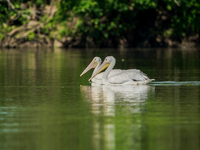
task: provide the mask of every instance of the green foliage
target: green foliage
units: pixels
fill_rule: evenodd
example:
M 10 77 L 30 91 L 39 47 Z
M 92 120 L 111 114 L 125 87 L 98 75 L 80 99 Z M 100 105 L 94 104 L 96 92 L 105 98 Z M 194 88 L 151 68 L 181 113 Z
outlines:
M 171 36 L 173 32 L 173 30 L 171 29 L 164 31 L 163 34 L 164 37 Z
M 4 39 L 5 37 L 5 35 L 1 33 L 0 34 L 0 40 Z
M 0 40 L 4 39 L 6 36 L 6 34 L 12 30 L 12 27 L 7 25 L 6 23 L 3 23 L 1 27 L 0 34 Z
M 120 2 L 112 0 L 102 1 L 89 0 L 87 1 L 81 1 L 72 7 L 72 9 L 75 15 L 79 17 L 81 21 L 79 23 L 76 27 L 77 27 L 77 32 L 79 33 L 83 33 L 87 36 L 93 38 L 96 43 L 100 43 L 104 40 L 114 36 L 122 36 L 123 32 L 124 32 L 122 28 L 126 29 L 129 28 L 133 28 L 134 26 L 130 27 L 130 23 L 126 22 L 123 21 L 123 16 L 119 14 L 122 13 L 127 14 L 130 12 L 129 7 L 125 0 Z
M 200 3 L 196 0 L 186 1 L 182 1 L 175 3 L 175 1 L 169 0 L 167 0 L 167 10 L 172 12 L 171 13 L 173 14 L 171 18 L 170 26 L 169 27 L 173 28 L 173 36 L 175 36 L 177 38 L 184 37 L 187 35 L 195 34 L 200 32 L 199 22 L 200 24 Z
M 125 39 L 132 43 L 134 38 L 138 42 L 148 40 L 149 37 L 155 37 L 160 34 L 164 37 L 171 37 L 172 39 L 181 40 L 186 36 L 190 36 L 195 34 L 200 33 L 200 3 L 196 0 L 184 0 L 180 1 L 174 0 L 165 0 L 161 1 L 157 0 L 152 1 L 150 0 L 63 0 L 59 1 L 43 0 L 17 0 L 12 2 L 16 10 L 8 6 L 6 1 L 0 2 L 0 27 L 3 27 L 3 23 L 7 23 L 11 26 L 18 26 L 26 24 L 31 20 L 32 12 L 29 7 L 36 7 L 41 10 L 45 8 L 46 5 L 50 5 L 52 1 L 57 7 L 57 11 L 54 17 L 50 19 L 48 18 L 48 14 L 40 14 L 40 16 L 36 19 L 44 24 L 40 32 L 49 36 L 52 38 L 56 38 L 61 39 L 68 36 L 73 37 L 77 36 L 83 38 L 83 41 L 93 41 L 95 44 L 100 45 L 106 41 L 110 40 L 113 44 L 118 43 L 120 39 Z M 36 33 L 30 33 L 28 40 L 34 39 Z M 27 9 L 23 10 L 21 8 L 22 2 L 28 5 Z M 0 39 L 5 38 L 5 29 L 3 33 L 0 31 Z M 72 28 L 69 22 L 73 22 L 74 18 L 76 21 Z M 128 37 L 132 36 L 132 38 Z
M 8 11 L 6 7 L 6 1 L 4 2 L 0 2 L 0 27 L 2 27 L 2 25 L 5 21 L 6 22 L 7 17 L 6 13 L 7 15 Z
M 65 36 L 70 34 L 71 33 L 67 31 L 69 31 L 68 28 L 62 27 L 63 28 L 59 29 L 59 32 L 58 39 L 61 39 L 62 37 L 66 37 Z
M 33 32 L 29 32 L 28 34 L 28 38 L 26 38 L 30 41 L 34 39 L 35 37 L 35 33 Z

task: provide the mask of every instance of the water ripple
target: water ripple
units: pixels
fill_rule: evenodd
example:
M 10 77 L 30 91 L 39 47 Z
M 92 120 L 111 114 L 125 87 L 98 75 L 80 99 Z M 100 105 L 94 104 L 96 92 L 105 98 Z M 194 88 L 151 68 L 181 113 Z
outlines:
M 199 86 L 200 85 L 200 81 L 159 81 L 157 82 L 152 82 L 148 85 L 161 86 L 195 86 L 193 85 Z

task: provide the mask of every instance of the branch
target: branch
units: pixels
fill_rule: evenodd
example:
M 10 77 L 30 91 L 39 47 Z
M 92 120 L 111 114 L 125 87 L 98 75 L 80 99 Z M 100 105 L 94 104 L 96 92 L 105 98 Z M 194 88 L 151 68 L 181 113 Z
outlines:
M 18 11 L 15 7 L 10 1 L 11 0 L 7 0 L 8 5 L 16 12 L 18 12 Z
M 44 24 L 47 24 L 48 22 L 53 16 L 55 12 L 51 12 L 53 11 L 54 1 L 55 0 L 51 0 L 50 4 L 50 8 L 48 14 L 48 16 L 45 20 Z
M 173 1 L 178 5 L 176 6 L 180 6 L 179 2 L 176 0 Z

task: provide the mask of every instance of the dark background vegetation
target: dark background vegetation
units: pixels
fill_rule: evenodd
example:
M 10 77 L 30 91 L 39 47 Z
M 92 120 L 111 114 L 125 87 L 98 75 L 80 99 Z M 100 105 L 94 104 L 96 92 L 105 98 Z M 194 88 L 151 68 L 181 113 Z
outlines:
M 0 0 L 0 47 L 16 47 L 33 46 L 38 47 L 42 46 L 77 47 L 193 47 L 198 46 L 200 39 L 200 5 L 199 0 L 156 0 L 152 1 L 148 0 Z

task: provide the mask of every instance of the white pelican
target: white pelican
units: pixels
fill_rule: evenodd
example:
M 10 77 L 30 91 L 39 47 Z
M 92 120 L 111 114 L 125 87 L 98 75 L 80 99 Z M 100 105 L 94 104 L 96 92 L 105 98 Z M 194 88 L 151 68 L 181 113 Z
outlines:
M 104 61 L 98 69 L 94 72 L 92 76 L 89 80 L 89 81 L 94 78 L 97 74 L 106 68 L 107 68 L 103 75 L 102 82 L 102 84 L 137 84 L 135 85 L 142 84 L 146 84 L 154 80 L 155 79 L 151 79 L 145 74 L 141 71 L 136 69 L 123 70 L 119 73 L 113 75 L 109 77 L 108 76 L 108 75 L 115 65 L 116 61 L 114 57 L 112 56 L 107 56 Z
M 90 69 L 95 68 L 91 77 L 95 75 L 94 74 L 98 70 L 100 65 L 101 65 L 101 61 L 102 62 L 100 57 L 94 57 L 92 61 L 91 62 L 81 74 L 80 76 L 81 76 L 89 71 Z M 96 75 L 95 76 L 96 77 L 92 77 L 94 78 L 90 80 L 94 83 L 98 83 L 101 84 L 102 82 L 103 73 L 100 73 Z M 113 75 L 119 73 L 123 71 L 120 69 L 114 69 L 109 73 L 108 78 Z

